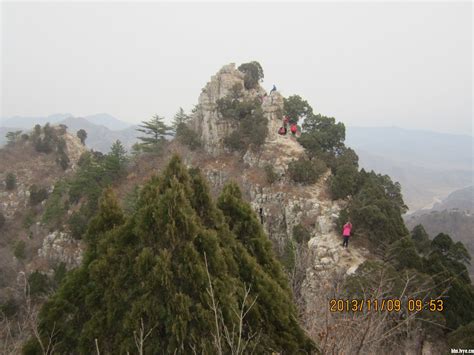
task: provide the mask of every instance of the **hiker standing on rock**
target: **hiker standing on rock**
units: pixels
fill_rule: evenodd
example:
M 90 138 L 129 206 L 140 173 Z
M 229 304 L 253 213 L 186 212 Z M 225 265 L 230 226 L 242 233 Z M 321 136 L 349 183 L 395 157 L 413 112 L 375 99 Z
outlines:
M 351 234 L 352 226 L 352 225 L 349 220 L 343 227 L 343 242 L 342 246 L 347 248 L 348 246 L 349 238 Z
M 272 89 L 271 89 L 269 94 L 271 99 L 271 104 L 273 104 L 273 97 L 272 93 L 277 91 L 277 89 L 275 85 L 274 84 Z
M 292 123 L 290 127 L 291 132 L 293 136 L 295 136 L 297 132 L 297 125 L 294 123 Z

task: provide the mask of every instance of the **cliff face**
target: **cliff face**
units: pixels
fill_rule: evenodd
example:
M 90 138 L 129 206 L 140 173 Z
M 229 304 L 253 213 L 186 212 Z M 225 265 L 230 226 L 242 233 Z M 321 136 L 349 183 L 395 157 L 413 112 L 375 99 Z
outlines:
M 228 121 L 221 119 L 218 114 L 216 101 L 230 93 L 233 86 L 239 84 L 243 86 L 244 82 L 244 75 L 235 68 L 235 64 L 230 64 L 225 66 L 215 75 L 211 79 L 202 90 L 198 100 L 197 110 L 194 114 L 193 119 L 193 129 L 198 133 L 205 150 L 211 155 L 216 156 L 224 152 L 223 138 L 230 134 L 235 127 Z

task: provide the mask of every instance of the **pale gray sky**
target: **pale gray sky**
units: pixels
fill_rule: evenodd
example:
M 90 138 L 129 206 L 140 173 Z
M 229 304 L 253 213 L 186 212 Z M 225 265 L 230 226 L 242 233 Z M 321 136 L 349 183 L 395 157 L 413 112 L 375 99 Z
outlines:
M 373 3 L 235 3 L 107 3 L 99 2 L 77 3 L 56 2 L 48 3 L 4 3 L 0 4 L 2 12 L 1 69 L 1 116 L 42 116 L 67 111 L 79 116 L 107 112 L 123 120 L 136 122 L 150 118 L 155 112 L 170 118 L 181 105 L 188 111 L 196 103 L 200 90 L 214 73 L 225 63 L 258 60 L 265 70 L 264 86 L 269 90 L 274 82 L 284 95 L 299 94 L 308 100 L 317 112 L 332 116 L 348 125 L 367 126 L 395 126 L 427 129 L 445 132 L 472 134 L 472 6 L 471 2 L 459 3 Z

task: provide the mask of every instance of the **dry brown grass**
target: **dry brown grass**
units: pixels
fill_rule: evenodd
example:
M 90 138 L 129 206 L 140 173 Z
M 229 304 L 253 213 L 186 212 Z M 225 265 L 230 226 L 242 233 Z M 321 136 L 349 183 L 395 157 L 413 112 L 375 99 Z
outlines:
M 51 188 L 56 182 L 72 173 L 70 169 L 64 171 L 56 162 L 56 157 L 55 153 L 47 154 L 37 152 L 30 142 L 19 142 L 13 146 L 0 149 L 0 208 L 7 217 L 6 224 L 0 232 L 0 252 L 5 256 L 2 260 L 0 273 L 7 274 L 17 275 L 20 270 L 46 270 L 48 265 L 43 265 L 38 261 L 32 262 L 42 244 L 43 237 L 48 231 L 35 223 L 40 217 L 43 210 L 43 204 L 34 207 L 30 206 L 28 197 L 25 193 L 30 189 L 31 185 L 36 185 L 40 187 Z M 24 260 L 18 260 L 13 256 L 14 246 L 18 241 L 24 241 L 26 245 L 25 252 L 26 256 Z M 3 183 L 9 171 L 16 175 L 16 188 L 11 191 L 6 191 Z M 24 223 L 27 215 L 31 215 L 32 226 L 28 227 Z M 74 156 L 71 162 L 76 163 L 80 149 L 74 152 Z M 71 142 L 73 147 L 75 142 Z

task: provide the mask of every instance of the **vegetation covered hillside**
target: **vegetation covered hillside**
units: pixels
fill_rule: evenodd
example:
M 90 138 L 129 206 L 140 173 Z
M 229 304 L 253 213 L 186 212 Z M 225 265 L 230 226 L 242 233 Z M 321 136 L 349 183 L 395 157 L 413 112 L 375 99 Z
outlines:
M 17 290 L 2 299 L 2 338 L 8 351 L 29 354 L 54 353 L 249 353 L 338 353 L 357 354 L 444 353 L 450 346 L 469 347 L 474 317 L 474 291 L 467 272 L 470 256 L 463 244 L 442 233 L 430 239 L 421 225 L 409 231 L 401 218 L 406 209 L 400 185 L 388 176 L 359 168 L 358 155 L 345 144 L 345 125 L 334 118 L 319 113 L 300 95 L 282 96 L 276 89 L 268 93 L 260 86 L 264 69 L 256 62 L 224 66 L 205 86 L 192 113 L 178 111 L 170 128 L 158 114 L 142 123 L 137 134 L 139 140 L 130 153 L 117 141 L 106 155 L 88 150 L 81 155 L 70 174 L 57 181 L 35 214 L 35 226 L 49 232 L 37 235 L 43 246 L 32 250 L 28 264 L 36 262 L 44 255 L 75 255 L 73 264 L 53 262 L 16 270 L 27 276 L 21 289 L 12 280 L 7 287 Z M 342 247 L 341 228 L 349 219 L 353 225 L 348 249 Z M 391 300 L 392 310 L 367 307 L 384 300 Z M 361 301 L 354 310 L 352 300 Z M 86 139 L 87 131 L 78 136 Z M 171 131 L 175 139 L 168 140 Z
M 187 171 L 176 156 L 161 175 L 154 178 L 144 186 L 135 210 L 127 219 L 109 189 L 102 198 L 97 216 L 93 218 L 85 237 L 88 243 L 84 264 L 66 277 L 63 285 L 41 311 L 39 328 L 43 344 L 52 336 L 56 352 L 92 353 L 97 348 L 106 353 L 142 351 L 146 353 L 186 353 L 193 352 L 216 353 L 285 351 L 293 353 L 300 349 L 308 352 L 314 347 L 297 323 L 296 310 L 291 301 L 291 293 L 285 276 L 258 221 L 247 204 L 242 200 L 239 188 L 232 184 L 225 187 L 216 207 L 210 197 L 202 177 L 197 170 Z M 26 347 L 26 353 L 33 353 L 32 347 L 41 348 L 35 338 Z M 134 344 L 140 331 L 147 335 Z

